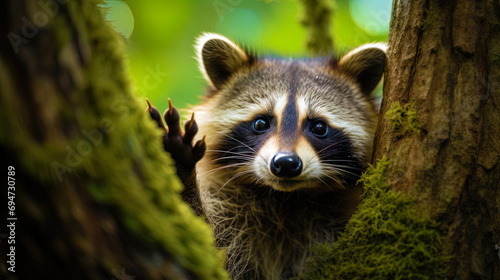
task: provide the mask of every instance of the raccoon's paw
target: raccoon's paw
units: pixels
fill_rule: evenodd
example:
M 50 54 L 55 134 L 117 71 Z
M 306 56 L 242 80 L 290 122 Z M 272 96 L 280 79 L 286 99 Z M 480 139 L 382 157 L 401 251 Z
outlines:
M 197 141 L 193 146 L 192 144 L 194 137 L 198 131 L 198 127 L 194 118 L 194 112 L 190 120 L 186 121 L 184 128 L 185 133 L 182 133 L 180 125 L 180 117 L 178 111 L 172 104 L 171 100 L 168 98 L 169 107 L 165 112 L 163 116 L 167 125 L 166 127 L 158 110 L 146 99 L 148 104 L 148 110 L 152 118 L 157 124 L 157 125 L 165 131 L 163 138 L 164 150 L 170 153 L 175 161 L 178 171 L 188 171 L 194 169 L 195 164 L 202 158 L 206 150 L 205 137 Z

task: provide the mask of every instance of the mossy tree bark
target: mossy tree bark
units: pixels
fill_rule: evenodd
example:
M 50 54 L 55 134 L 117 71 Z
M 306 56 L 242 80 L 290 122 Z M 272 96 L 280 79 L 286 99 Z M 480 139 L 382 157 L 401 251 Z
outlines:
M 404 1 L 398 0 L 394 2 L 390 30 L 388 62 L 385 78 L 384 95 L 376 138 L 374 160 L 387 156 L 390 163 L 385 175 L 392 189 L 409 195 L 417 199 L 420 213 L 431 216 L 439 223 L 442 236 L 442 251 L 444 256 L 448 256 L 447 275 L 448 279 L 500 279 L 500 157 L 500 2 L 492 0 L 431 1 L 427 0 Z
M 173 170 L 171 161 L 163 151 L 160 133 L 145 111 L 146 103 L 137 101 L 130 90 L 118 37 L 104 20 L 97 0 L 46 0 L 13 0 L 1 2 L 0 15 L 0 152 L 4 181 L 8 175 L 7 166 L 14 166 L 14 188 L 9 189 L 8 200 L 14 202 L 13 208 L 7 212 L 7 182 L 2 189 L 2 224 L 6 221 L 5 215 L 18 220 L 8 220 L 15 225 L 7 229 L 8 237 L 14 236 L 15 244 L 6 241 L 2 228 L 0 272 L 10 279 L 226 279 L 220 256 L 216 256 L 210 228 L 180 199 L 181 185 Z M 4 262 L 6 254 L 14 252 L 15 256 L 12 263 Z

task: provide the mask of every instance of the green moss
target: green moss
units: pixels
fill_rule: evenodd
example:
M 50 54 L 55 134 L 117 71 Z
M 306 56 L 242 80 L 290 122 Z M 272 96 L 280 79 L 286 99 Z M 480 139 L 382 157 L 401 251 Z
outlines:
M 403 125 L 405 111 L 399 102 L 394 102 L 393 104 L 392 102 L 390 109 L 386 112 L 385 116 L 386 118 L 392 126 L 394 131 L 400 131 Z
M 499 44 L 491 43 L 489 46 L 488 55 L 489 53 L 489 63 L 494 64 L 492 63 L 496 63 L 500 61 L 500 48 Z M 496 36 L 496 41 L 498 41 L 500 40 L 500 36 Z M 500 24 L 499 24 L 497 28 L 500 28 Z
M 423 216 L 419 213 L 414 200 L 400 193 L 392 191 L 384 177 L 384 173 L 389 165 L 387 159 L 383 158 L 378 162 L 377 167 L 370 166 L 363 175 L 360 181 L 365 187 L 361 205 L 346 227 L 345 231 L 335 244 L 321 244 L 313 247 L 304 273 L 299 279 L 315 280 L 328 279 L 444 279 L 444 259 L 441 255 L 441 242 L 437 223 L 429 217 Z
M 93 169 L 99 170 L 95 177 L 94 184 L 102 189 L 94 198 L 104 204 L 113 206 L 126 227 L 136 239 L 151 245 L 157 244 L 161 246 L 186 268 L 194 273 L 201 279 L 222 279 L 226 277 L 222 267 L 221 256 L 214 257 L 214 243 L 211 231 L 201 218 L 195 216 L 188 205 L 183 203 L 179 194 L 183 186 L 176 177 L 171 159 L 163 152 L 160 133 L 144 111 L 145 102 L 140 103 L 129 91 L 126 70 L 122 63 L 123 55 L 118 37 L 114 31 L 98 17 L 91 15 L 99 12 L 94 3 L 82 2 L 83 10 L 89 12 L 85 15 L 86 23 L 90 30 L 89 39 L 96 42 L 95 58 L 90 61 L 86 74 L 90 79 L 89 84 L 94 95 L 87 99 L 87 106 L 95 108 L 96 122 L 85 121 L 91 127 L 104 118 L 113 120 L 114 130 L 106 135 L 110 145 L 100 145 L 88 160 Z M 125 87 L 125 93 L 120 92 L 119 87 Z M 122 110 L 114 109 L 118 103 Z M 117 156 L 122 159 L 118 162 L 114 161 Z M 129 171 L 132 166 L 136 172 Z M 93 118 L 89 115 L 82 119 Z M 91 193 L 96 194 L 97 187 Z
M 400 104 L 397 100 L 396 102 L 392 103 L 389 109 L 385 115 L 386 118 L 393 127 L 393 131 L 398 132 L 405 133 L 408 131 L 413 134 L 419 135 L 421 131 L 421 126 L 417 119 L 417 114 L 413 102 L 402 106 Z
M 121 228 L 125 231 L 120 233 L 133 239 L 141 245 L 144 252 L 148 250 L 166 252 L 173 262 L 178 263 L 197 279 L 226 279 L 227 275 L 223 268 L 222 254 L 215 252 L 214 240 L 209 226 L 182 201 L 180 193 L 182 186 L 175 173 L 172 160 L 163 152 L 161 133 L 145 111 L 146 104 L 144 100 L 137 100 L 130 88 L 121 39 L 105 21 L 98 6 L 103 1 L 68 1 L 65 8 L 51 20 L 55 23 L 73 23 L 76 30 L 69 29 L 68 24 L 50 24 L 46 34 L 55 37 L 52 57 L 57 58 L 60 65 L 71 77 L 65 93 L 56 88 L 49 90 L 53 78 L 57 81 L 57 77 L 44 76 L 48 88 L 38 102 L 43 105 L 35 113 L 22 103 L 28 102 L 17 92 L 15 78 L 4 60 L 0 59 L 0 101 L 0 144 L 3 149 L 15 151 L 19 164 L 18 168 L 39 184 L 37 188 L 43 188 L 52 201 L 60 201 L 59 193 L 64 189 L 84 186 L 83 195 L 90 195 L 93 204 L 113 214 Z M 111 271 L 120 265 L 98 254 L 92 257 Z M 32 127 L 43 127 L 42 136 L 32 132 Z M 51 213 L 51 220 L 58 221 L 58 213 Z M 101 135 L 94 138 L 87 136 L 93 133 Z M 70 35 L 77 32 L 79 38 Z M 29 195 L 29 189 L 22 189 Z M 79 56 L 74 49 L 80 52 Z

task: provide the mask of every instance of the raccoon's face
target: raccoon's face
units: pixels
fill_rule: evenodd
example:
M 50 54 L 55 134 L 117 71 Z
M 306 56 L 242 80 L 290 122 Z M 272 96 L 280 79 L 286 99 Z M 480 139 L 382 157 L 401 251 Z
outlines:
M 223 172 L 227 181 L 233 180 L 245 184 L 264 185 L 280 191 L 294 191 L 300 189 L 331 189 L 355 184 L 364 168 L 370 155 L 377 119 L 377 111 L 369 95 L 381 79 L 385 62 L 385 53 L 381 45 L 364 46 L 349 53 L 339 60 L 329 59 L 301 60 L 257 59 L 224 37 L 206 33 L 199 41 L 199 57 L 202 70 L 211 88 L 207 101 L 196 109 L 200 128 L 207 137 L 208 149 L 205 162 L 215 172 L 210 176 L 217 176 L 217 172 Z

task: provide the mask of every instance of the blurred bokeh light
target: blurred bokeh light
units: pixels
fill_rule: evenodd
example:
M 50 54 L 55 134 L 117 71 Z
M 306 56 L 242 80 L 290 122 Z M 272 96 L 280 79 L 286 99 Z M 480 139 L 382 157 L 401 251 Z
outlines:
M 358 26 L 370 35 L 374 36 L 383 35 L 387 34 L 389 29 L 389 24 L 391 13 L 391 5 L 392 1 L 388 0 L 350 0 L 350 13 L 353 19 Z
M 200 0 L 171 1 L 161 0 L 133 0 L 123 1 L 107 0 L 105 5 L 108 20 L 112 22 L 118 32 L 123 35 L 127 48 L 129 70 L 138 95 L 149 98 L 154 105 L 162 111 L 167 108 L 167 98 L 171 98 L 175 105 L 181 109 L 199 103 L 205 91 L 205 83 L 196 63 L 193 45 L 197 37 L 204 32 L 212 32 L 221 34 L 263 55 L 303 57 L 307 56 L 305 45 L 305 31 L 299 22 L 302 11 L 299 0 L 216 0 L 212 1 Z M 386 41 L 390 16 L 390 0 L 343 0 L 335 1 L 332 28 L 336 49 L 341 53 L 367 42 Z

